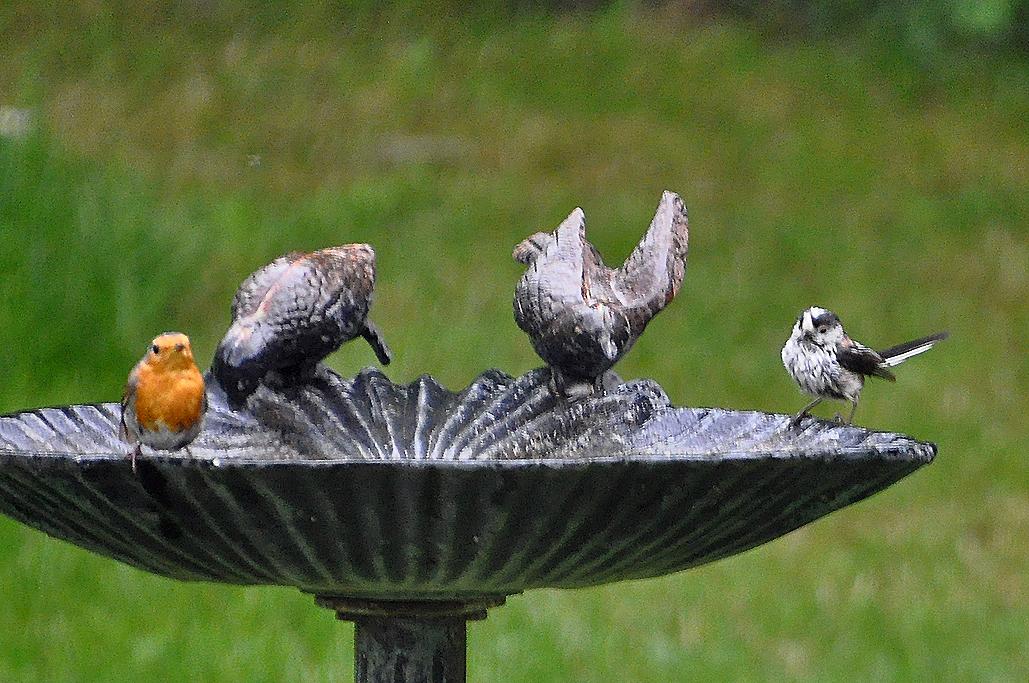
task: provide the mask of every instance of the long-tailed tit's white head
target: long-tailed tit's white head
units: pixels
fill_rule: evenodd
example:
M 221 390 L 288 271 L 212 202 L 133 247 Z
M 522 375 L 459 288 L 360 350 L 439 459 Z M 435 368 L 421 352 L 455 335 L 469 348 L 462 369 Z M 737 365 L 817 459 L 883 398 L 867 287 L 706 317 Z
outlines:
M 804 310 L 798 318 L 794 328 L 794 334 L 809 342 L 822 347 L 839 343 L 845 338 L 846 334 L 839 318 L 832 312 L 822 307 L 814 306 Z

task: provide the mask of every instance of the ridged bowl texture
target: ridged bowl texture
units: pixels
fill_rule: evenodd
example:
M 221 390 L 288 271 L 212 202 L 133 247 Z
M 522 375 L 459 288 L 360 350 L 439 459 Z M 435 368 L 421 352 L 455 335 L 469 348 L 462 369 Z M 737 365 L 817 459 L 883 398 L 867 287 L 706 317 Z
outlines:
M 881 490 L 931 460 L 936 447 L 901 436 L 811 420 L 792 430 L 786 416 L 706 408 L 674 408 L 658 385 L 648 380 L 629 382 L 607 396 L 567 401 L 549 391 L 549 370 L 536 370 L 517 378 L 489 370 L 460 393 L 451 393 L 429 377 L 398 386 L 373 369 L 347 380 L 322 367 L 310 382 L 261 387 L 243 409 L 232 410 L 212 381 L 209 411 L 200 437 L 185 451 L 168 454 L 145 449 L 132 472 L 129 447 L 118 439 L 119 405 L 114 403 L 38 409 L 0 417 L 0 512 L 53 536 L 157 574 L 183 580 L 289 585 L 314 593 L 411 600 L 503 595 L 539 587 L 577 587 L 675 572 L 744 551 Z

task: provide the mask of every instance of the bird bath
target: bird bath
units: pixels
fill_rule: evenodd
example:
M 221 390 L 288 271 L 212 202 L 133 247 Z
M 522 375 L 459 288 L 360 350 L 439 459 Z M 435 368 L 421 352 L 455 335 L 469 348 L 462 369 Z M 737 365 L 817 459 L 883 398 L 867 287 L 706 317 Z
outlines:
M 0 511 L 50 535 L 145 570 L 179 580 L 295 586 L 355 625 L 357 681 L 463 681 L 466 620 L 481 618 L 508 595 L 541 587 L 573 588 L 677 572 L 750 549 L 881 490 L 934 458 L 935 446 L 901 436 L 813 420 L 791 430 L 788 416 L 716 409 L 672 407 L 659 385 L 646 380 L 627 383 L 608 394 L 569 402 L 553 395 L 546 368 L 516 378 L 489 370 L 456 395 L 426 376 L 409 385 L 396 385 L 373 369 L 346 380 L 323 367 L 309 383 L 286 389 L 259 388 L 248 411 L 234 410 L 213 381 L 206 427 L 187 455 L 145 452 L 133 474 L 127 445 L 118 440 L 119 405 L 103 404 L 46 408 L 0 417 Z
M 516 378 L 492 369 L 455 394 L 427 376 L 400 386 L 373 369 L 346 380 L 318 362 L 346 340 L 363 335 L 385 364 L 391 355 L 377 328 L 366 319 L 374 281 L 374 252 L 365 244 L 279 258 L 244 281 L 233 304 L 233 323 L 219 347 L 207 383 L 208 412 L 201 432 L 187 453 L 162 454 L 144 448 L 133 471 L 130 446 L 119 440 L 119 403 L 43 408 L 0 417 L 0 511 L 38 530 L 147 571 L 180 580 L 294 586 L 354 623 L 356 679 L 361 682 L 464 681 L 466 620 L 481 619 L 509 595 L 536 588 L 576 588 L 681 571 L 758 546 L 890 485 L 934 458 L 935 446 L 905 437 L 810 419 L 794 427 L 788 416 L 710 408 L 674 408 L 659 385 L 647 379 L 623 383 L 610 369 L 679 290 L 685 273 L 688 231 L 685 205 L 676 194 L 665 191 L 649 230 L 621 268 L 609 269 L 586 239 L 584 216 L 578 209 L 553 233 L 536 233 L 514 250 L 526 268 L 515 297 L 515 319 L 550 365 Z

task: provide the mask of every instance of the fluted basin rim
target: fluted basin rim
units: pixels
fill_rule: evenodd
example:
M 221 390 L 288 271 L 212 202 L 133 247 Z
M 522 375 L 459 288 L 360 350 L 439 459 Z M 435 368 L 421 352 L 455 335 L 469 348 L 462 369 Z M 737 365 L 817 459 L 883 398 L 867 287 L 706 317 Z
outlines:
M 934 459 L 936 446 L 901 435 L 812 420 L 792 429 L 788 416 L 748 411 L 674 407 L 656 382 L 630 381 L 609 394 L 571 403 L 553 398 L 545 370 L 514 377 L 488 370 L 457 394 L 428 378 L 398 386 L 380 373 L 365 371 L 350 380 L 324 370 L 305 385 L 263 389 L 247 412 L 230 408 L 215 386 L 204 431 L 189 449 L 170 454 L 145 448 L 132 471 L 130 446 L 118 438 L 119 409 L 110 403 L 42 408 L 0 417 L 0 512 L 56 537 L 151 572 L 175 579 L 292 586 L 313 593 L 397 600 L 435 600 L 509 594 L 540 587 L 572 588 L 668 574 L 743 552 L 880 491 Z
M 279 467 L 312 467 L 321 468 L 352 465 L 389 465 L 403 467 L 423 467 L 447 469 L 504 468 L 516 468 L 526 466 L 549 466 L 576 467 L 594 464 L 665 462 L 682 461 L 715 463 L 724 461 L 777 459 L 782 460 L 824 460 L 847 456 L 905 460 L 925 464 L 933 461 L 938 452 L 937 444 L 912 439 L 907 444 L 875 448 L 863 447 L 842 447 L 835 449 L 825 449 L 817 453 L 783 450 L 762 452 L 756 451 L 727 451 L 709 454 L 689 453 L 678 454 L 630 453 L 614 455 L 540 458 L 509 458 L 501 460 L 441 460 L 435 459 L 347 457 L 330 459 L 295 458 L 278 460 L 265 458 L 233 457 L 193 457 L 185 455 L 148 452 L 145 461 L 152 464 L 225 469 L 239 469 Z M 124 452 L 68 453 L 11 449 L 0 449 L 0 458 L 6 456 L 87 462 L 124 461 L 128 467 L 131 450 L 128 446 Z M 876 432 L 885 435 L 894 435 L 889 432 Z

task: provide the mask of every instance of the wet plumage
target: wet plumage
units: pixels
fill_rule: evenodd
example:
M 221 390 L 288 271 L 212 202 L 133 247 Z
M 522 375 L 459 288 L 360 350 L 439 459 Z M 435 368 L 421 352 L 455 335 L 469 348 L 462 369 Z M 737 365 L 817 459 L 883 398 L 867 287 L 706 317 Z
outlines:
M 243 401 L 271 370 L 284 376 L 303 375 L 344 343 L 359 336 L 366 339 L 384 365 L 391 361 L 391 352 L 375 326 L 367 318 L 375 281 L 375 254 L 367 244 L 352 244 L 306 253 L 294 252 L 279 258 L 250 275 L 237 290 L 232 306 L 232 324 L 216 350 L 212 371 L 233 402 Z
M 124 439 L 137 445 L 133 455 L 133 469 L 141 444 L 155 449 L 172 451 L 188 446 L 200 433 L 207 404 L 204 380 L 194 361 L 189 338 L 184 334 L 173 332 L 156 337 L 142 358 L 131 371 L 122 398 L 121 434 Z
M 687 259 L 688 225 L 686 206 L 678 195 L 665 191 L 654 218 L 646 234 L 621 267 L 613 269 L 606 266 L 597 250 L 586 240 L 585 219 L 581 209 L 576 209 L 553 233 L 536 233 L 515 247 L 513 257 L 528 267 L 516 287 L 514 309 L 516 322 L 529 336 L 535 350 L 552 369 L 555 389 L 567 396 L 577 396 L 604 389 L 613 377 L 606 374 L 638 339 L 651 319 L 671 301 L 683 281 Z
M 814 407 L 824 399 L 848 401 L 852 406 L 848 422 L 852 421 L 867 376 L 878 377 L 892 382 L 896 380 L 891 368 L 930 349 L 934 344 L 947 337 L 946 331 L 898 345 L 878 352 L 850 338 L 845 331 L 839 318 L 832 311 L 816 306 L 807 309 L 798 317 L 790 337 L 782 349 L 781 356 L 784 367 L 803 391 L 816 398 L 793 418 L 795 425 Z

